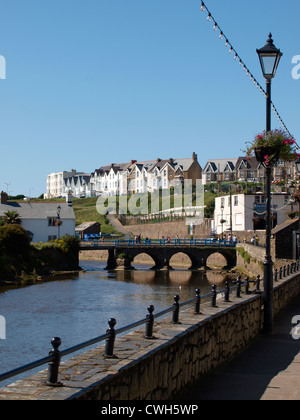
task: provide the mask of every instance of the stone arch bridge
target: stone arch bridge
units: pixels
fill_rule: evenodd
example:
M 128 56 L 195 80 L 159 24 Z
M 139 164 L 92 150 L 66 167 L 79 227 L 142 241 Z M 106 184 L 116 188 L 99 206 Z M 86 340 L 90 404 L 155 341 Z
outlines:
M 81 250 L 108 250 L 107 270 L 113 270 L 117 268 L 121 265 L 126 269 L 133 269 L 132 263 L 137 256 L 141 254 L 147 254 L 153 259 L 154 263 L 153 269 L 159 270 L 166 269 L 173 269 L 170 265 L 170 261 L 173 256 L 179 253 L 183 253 L 189 257 L 191 262 L 191 269 L 199 269 L 207 266 L 207 259 L 213 254 L 218 253 L 225 257 L 227 264 L 226 268 L 230 269 L 236 266 L 237 261 L 236 248 L 233 244 L 217 244 L 209 245 L 193 243 L 187 244 L 140 244 L 128 245 L 125 240 L 123 244 L 121 241 L 115 241 L 115 244 L 107 244 L 99 242 L 98 244 L 81 244 Z

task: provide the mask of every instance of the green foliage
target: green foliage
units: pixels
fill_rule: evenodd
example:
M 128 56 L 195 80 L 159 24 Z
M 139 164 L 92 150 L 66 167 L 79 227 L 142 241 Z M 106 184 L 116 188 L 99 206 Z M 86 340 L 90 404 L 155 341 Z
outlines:
M 26 231 L 19 225 L 5 225 L 0 228 L 0 279 L 15 279 L 31 273 L 46 274 L 52 271 L 76 270 L 78 267 L 78 254 L 80 243 L 78 239 L 72 236 L 67 235 L 57 240 L 46 243 L 30 244 L 30 237 Z
M 0 278 L 14 278 L 24 270 L 26 271 L 30 269 L 31 259 L 30 250 L 31 252 L 30 237 L 26 231 L 21 226 L 11 224 L 13 225 L 5 225 L 0 227 Z
M 21 226 L 12 224 L 8 224 L 0 227 L 0 250 L 1 254 L 6 254 L 10 255 L 23 254 L 29 251 L 30 247 L 30 236 Z
M 119 259 L 125 260 L 126 259 L 131 262 L 135 259 L 134 258 L 132 255 L 124 253 L 120 253 L 118 256 L 118 260 Z
M 79 251 L 80 247 L 80 239 L 76 237 L 68 235 L 66 235 L 62 237 L 61 238 L 50 241 L 46 243 L 41 242 L 37 244 L 33 244 L 34 247 L 39 250 L 50 249 L 58 249 L 64 252 L 65 253 L 75 253 Z
M 251 261 L 251 256 L 243 249 L 245 248 L 239 247 L 238 246 L 237 250 L 242 257 L 245 261 L 246 263 L 250 263 Z
M 4 215 L 3 220 L 4 224 L 21 225 L 21 221 L 20 216 L 16 211 L 7 211 Z

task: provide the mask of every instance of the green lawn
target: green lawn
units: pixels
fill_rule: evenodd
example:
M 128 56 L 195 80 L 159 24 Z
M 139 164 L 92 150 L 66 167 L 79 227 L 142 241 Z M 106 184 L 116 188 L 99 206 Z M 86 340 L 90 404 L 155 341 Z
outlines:
M 110 225 L 108 221 L 105 216 L 99 214 L 96 208 L 97 196 L 92 198 L 87 198 L 79 199 L 73 198 L 73 206 L 75 214 L 76 220 L 76 226 L 77 226 L 84 222 L 93 221 L 99 222 L 101 225 L 101 233 L 113 234 L 117 233 L 114 227 Z

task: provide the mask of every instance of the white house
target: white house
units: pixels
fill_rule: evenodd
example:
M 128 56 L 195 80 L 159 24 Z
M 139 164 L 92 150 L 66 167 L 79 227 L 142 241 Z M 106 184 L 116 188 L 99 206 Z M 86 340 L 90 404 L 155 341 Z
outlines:
M 74 197 L 89 196 L 90 194 L 89 186 L 90 180 L 90 174 L 86 174 L 82 172 L 78 172 L 73 169 L 70 172 L 66 171 L 48 174 L 47 179 L 47 192 L 44 197 L 46 199 L 64 197 L 71 191 L 73 196 Z
M 266 202 L 266 195 L 259 193 L 254 195 L 238 194 L 217 197 L 215 200 L 214 225 L 214 229 L 218 235 L 227 233 L 231 230 L 235 232 L 242 231 L 261 230 L 265 230 Z M 286 194 L 274 194 L 272 196 L 271 206 L 272 218 L 272 228 L 284 222 L 288 218 L 287 213 L 291 210 L 290 201 L 290 196 Z
M 159 158 L 155 160 L 137 162 L 136 160 L 132 160 L 128 163 L 117 164 L 113 163 L 95 170 L 91 175 L 87 174 L 73 172 L 71 173 L 50 174 L 48 177 L 48 185 L 46 198 L 52 196 L 50 192 L 56 193 L 60 192 L 64 196 L 69 190 L 74 197 L 89 196 L 109 196 L 122 195 L 151 192 L 160 189 L 167 189 L 182 184 L 185 179 L 190 179 L 195 186 L 197 180 L 202 179 L 202 170 L 197 160 L 197 156 L 194 152 L 191 158 L 177 159 L 172 158 L 163 160 Z M 58 182 L 62 177 L 65 187 L 58 189 Z
M 1 193 L 0 214 L 0 219 L 9 211 L 14 211 L 18 213 L 20 217 L 22 227 L 32 235 L 32 242 L 36 243 L 41 242 L 47 242 L 58 238 L 67 234 L 75 237 L 75 215 L 70 197 L 67 197 L 67 202 L 34 202 L 30 201 L 16 202 L 7 202 L 7 193 Z M 56 226 L 58 225 L 57 221 L 62 221 L 61 226 Z

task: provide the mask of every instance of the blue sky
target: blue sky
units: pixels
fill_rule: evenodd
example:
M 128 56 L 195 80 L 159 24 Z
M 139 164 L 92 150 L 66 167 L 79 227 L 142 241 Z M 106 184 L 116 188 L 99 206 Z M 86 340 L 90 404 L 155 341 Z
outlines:
M 91 172 L 103 165 L 138 160 L 191 157 L 195 151 L 201 165 L 211 158 L 233 158 L 241 155 L 246 141 L 265 128 L 265 99 L 235 60 L 206 19 L 207 14 L 200 11 L 200 0 L 59 0 L 0 0 L 0 53 L 6 60 L 6 80 L 0 80 L 0 133 L 1 143 L 0 188 L 11 193 L 38 196 L 46 191 L 46 178 L 48 173 L 74 169 Z M 272 86 L 272 99 L 288 129 L 299 142 L 300 81 L 292 78 L 292 58 L 300 54 L 299 29 L 300 2 L 295 0 L 289 2 L 258 0 L 206 0 L 205 3 L 237 52 L 259 82 L 265 86 L 255 49 L 265 45 L 269 32 L 273 34 L 274 43 L 284 53 Z M 273 113 L 272 128 L 281 128 Z

